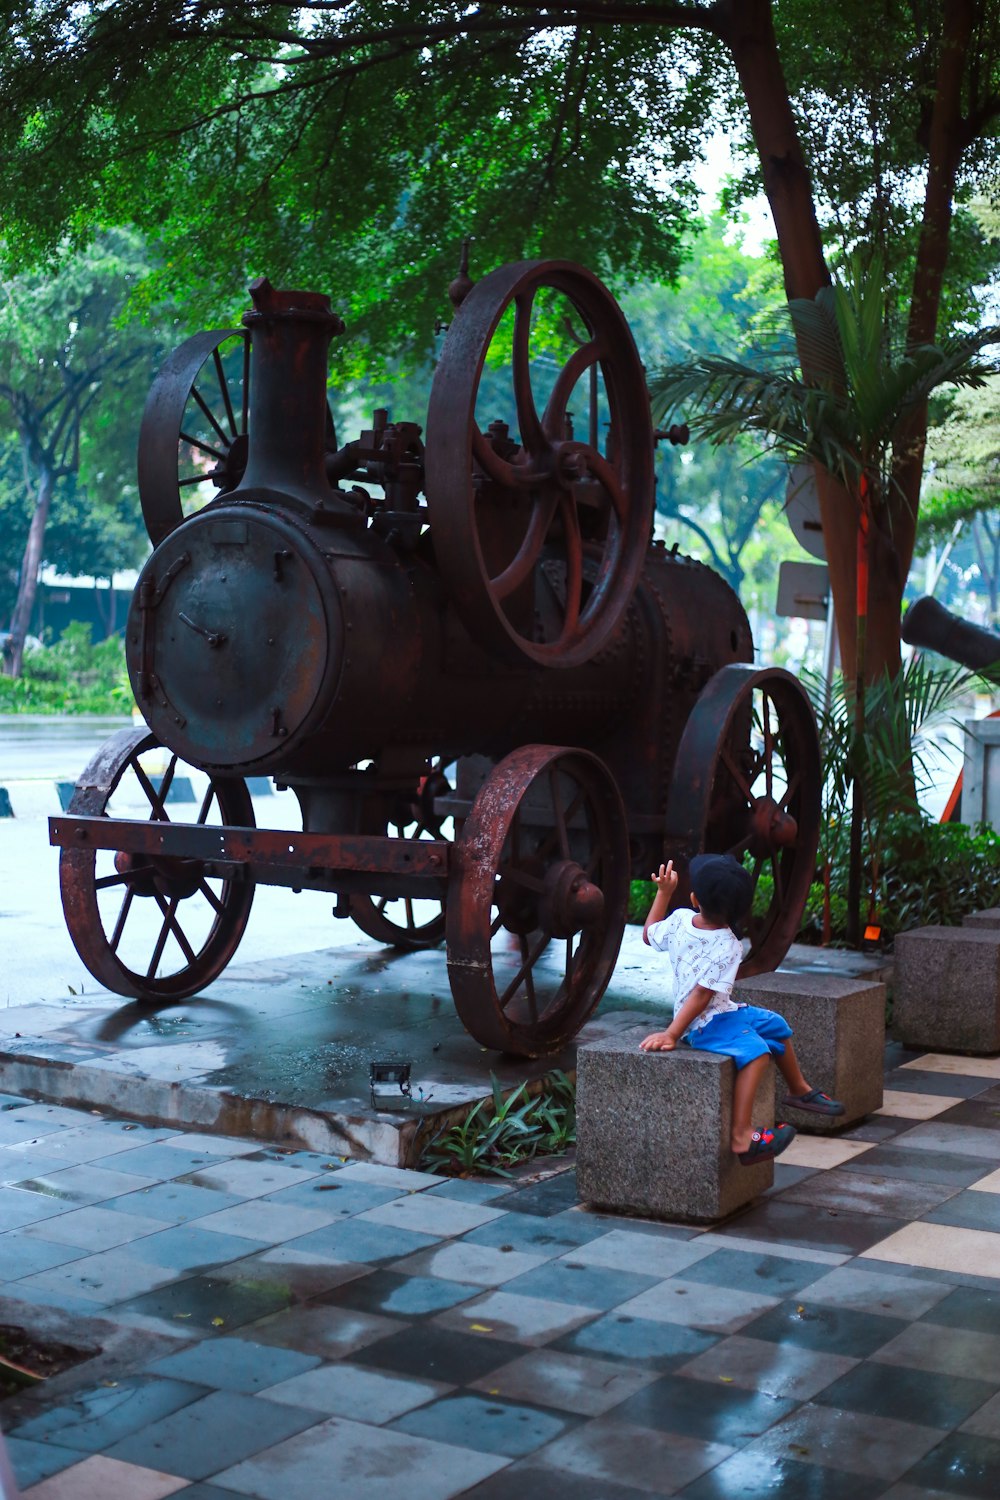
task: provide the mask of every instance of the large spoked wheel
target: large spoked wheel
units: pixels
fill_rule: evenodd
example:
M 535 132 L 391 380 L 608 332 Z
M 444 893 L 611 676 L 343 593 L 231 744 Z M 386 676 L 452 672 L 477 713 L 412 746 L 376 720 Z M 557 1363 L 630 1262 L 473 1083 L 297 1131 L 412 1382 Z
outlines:
M 425 486 L 435 552 L 456 604 L 474 637 L 508 660 L 569 667 L 590 659 L 607 641 L 629 603 L 647 548 L 653 509 L 653 442 L 645 377 L 628 325 L 612 295 L 593 275 L 569 261 L 536 261 L 504 266 L 479 282 L 465 299 L 452 322 L 435 376 L 428 409 Z M 512 340 L 512 424 L 477 415 L 477 397 L 490 346 L 495 340 Z M 533 358 L 532 326 L 541 311 L 550 326 L 555 308 L 577 344 L 558 370 L 542 410 L 535 391 L 552 357 Z M 586 441 L 572 436 L 571 402 L 577 419 L 590 409 Z
M 367 935 L 379 942 L 406 951 L 417 951 L 436 947 L 445 937 L 445 902 L 401 896 L 396 897 L 353 895 L 350 899 L 350 914 L 356 925 Z M 447 795 L 452 790 L 439 760 L 429 767 L 413 798 L 403 801 L 388 820 L 388 825 L 377 830 L 399 838 L 436 840 L 446 836 L 445 818 L 437 815 L 434 806 L 435 798 Z
M 797 933 L 814 873 L 819 830 L 821 778 L 818 738 L 812 709 L 804 689 L 792 675 L 780 669 L 757 670 L 748 665 L 732 664 L 716 673 L 700 696 L 684 730 L 675 765 L 666 822 L 666 853 L 730 852 L 753 873 L 756 911 L 746 923 L 750 946 L 740 970 L 742 976 L 765 972 L 780 964 Z
M 252 879 L 239 869 L 222 876 L 209 874 L 199 859 L 155 858 L 121 852 L 65 848 L 60 859 L 60 882 L 65 919 L 77 952 L 95 978 L 114 992 L 152 1003 L 191 997 L 217 977 L 235 954 L 248 920 L 254 890 Z M 125 729 L 108 740 L 82 774 L 66 815 L 85 815 L 254 827 L 254 815 L 249 793 L 243 780 L 214 778 L 201 791 L 175 755 L 168 755 L 162 772 L 153 773 L 150 760 L 161 760 L 159 740 L 147 731 Z M 170 791 L 194 792 L 195 801 L 173 803 Z
M 446 920 L 449 977 L 458 1015 L 471 1035 L 484 1046 L 526 1057 L 558 1051 L 575 1035 L 597 1004 L 610 979 L 621 943 L 627 905 L 629 868 L 626 820 L 617 787 L 602 761 L 583 750 L 534 745 L 512 752 L 498 765 L 480 789 L 456 845 Z

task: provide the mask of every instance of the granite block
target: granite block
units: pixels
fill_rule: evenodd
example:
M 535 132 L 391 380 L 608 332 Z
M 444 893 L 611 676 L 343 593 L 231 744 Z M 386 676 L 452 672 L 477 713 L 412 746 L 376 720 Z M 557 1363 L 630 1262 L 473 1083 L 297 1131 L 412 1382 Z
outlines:
M 978 929 L 1000 929 L 1000 907 L 993 907 L 966 914 L 962 919 L 962 927 L 966 927 Z
M 1000 930 L 979 926 L 948 927 L 929 926 L 898 935 L 894 944 L 894 999 L 893 1036 L 909 1045 L 930 1050 L 991 1054 L 1000 1051 Z
M 824 1116 L 792 1108 L 782 1102 L 786 1091 L 778 1078 L 777 1115 L 809 1133 L 829 1134 L 853 1125 L 882 1106 L 885 1035 L 885 985 L 831 974 L 773 972 L 738 981 L 734 998 L 777 1012 L 792 1026 L 794 1047 L 808 1083 L 844 1103 L 843 1116 Z
M 729 1148 L 735 1066 L 730 1058 L 684 1046 L 670 1053 L 640 1051 L 639 1043 L 651 1028 L 646 1024 L 580 1047 L 577 1062 L 577 1186 L 582 1201 L 596 1206 L 672 1220 L 708 1222 L 729 1216 L 773 1185 L 773 1160 L 744 1167 Z M 765 1071 L 755 1105 L 754 1125 L 773 1123 L 773 1070 Z

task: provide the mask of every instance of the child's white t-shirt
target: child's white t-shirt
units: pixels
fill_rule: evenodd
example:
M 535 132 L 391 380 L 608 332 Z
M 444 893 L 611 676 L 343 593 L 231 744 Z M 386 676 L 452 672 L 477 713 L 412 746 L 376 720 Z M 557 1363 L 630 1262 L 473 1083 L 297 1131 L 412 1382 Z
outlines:
M 694 910 L 680 907 L 663 920 L 650 926 L 646 934 L 651 946 L 669 957 L 675 980 L 674 1005 L 678 1008 L 697 985 L 713 990 L 713 995 L 705 1009 L 686 1029 L 685 1034 L 702 1027 L 717 1014 L 739 1009 L 731 997 L 738 969 L 743 957 L 742 944 L 729 927 L 706 929 L 693 926 Z

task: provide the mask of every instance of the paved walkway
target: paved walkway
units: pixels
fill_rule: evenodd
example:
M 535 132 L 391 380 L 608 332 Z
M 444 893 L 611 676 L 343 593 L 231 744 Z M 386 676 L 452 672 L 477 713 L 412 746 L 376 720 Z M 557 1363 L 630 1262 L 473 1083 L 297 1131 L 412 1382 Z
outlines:
M 103 1353 L 0 1407 L 14 1469 L 29 1500 L 220 1500 L 237 1495 L 273 1500 L 451 1500 L 631 1500 L 657 1493 L 699 1500 L 859 1500 L 997 1496 L 1000 1471 L 1000 1061 L 917 1055 L 889 1047 L 884 1111 L 836 1140 L 800 1137 L 778 1164 L 769 1195 L 712 1232 L 597 1215 L 578 1206 L 572 1169 L 529 1185 L 436 1178 L 235 1139 L 182 1134 L 13 1098 L 0 1099 L 0 1318 Z

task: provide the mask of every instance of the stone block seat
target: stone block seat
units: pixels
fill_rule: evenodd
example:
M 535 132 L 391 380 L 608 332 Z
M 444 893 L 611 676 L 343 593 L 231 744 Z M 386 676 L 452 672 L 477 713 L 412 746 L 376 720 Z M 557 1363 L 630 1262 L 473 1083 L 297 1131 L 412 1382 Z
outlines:
M 1000 907 L 991 907 L 966 914 L 962 919 L 962 926 L 980 929 L 1000 929 Z
M 809 1133 L 830 1135 L 852 1125 L 883 1106 L 886 985 L 837 974 L 779 971 L 739 980 L 733 998 L 780 1013 L 792 1028 L 794 1048 L 803 1072 L 810 1084 L 844 1103 L 845 1114 L 832 1117 L 790 1108 L 781 1102 L 786 1092 L 780 1074 L 776 1080 L 778 1117 Z
M 683 1046 L 670 1053 L 642 1052 L 639 1043 L 656 1025 L 651 1021 L 580 1047 L 577 1056 L 577 1186 L 582 1201 L 595 1207 L 676 1221 L 711 1222 L 731 1214 L 774 1185 L 773 1159 L 744 1167 L 730 1150 L 734 1064 L 729 1058 Z M 766 1071 L 755 1103 L 754 1124 L 771 1125 L 774 1118 L 773 1069 Z
M 1000 1051 L 1000 929 L 987 924 L 956 927 L 928 926 L 897 935 L 894 944 L 893 1035 L 907 1046 L 933 1051 L 951 1051 L 970 1054 L 994 1054 Z

